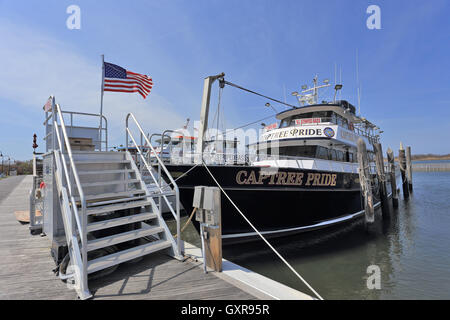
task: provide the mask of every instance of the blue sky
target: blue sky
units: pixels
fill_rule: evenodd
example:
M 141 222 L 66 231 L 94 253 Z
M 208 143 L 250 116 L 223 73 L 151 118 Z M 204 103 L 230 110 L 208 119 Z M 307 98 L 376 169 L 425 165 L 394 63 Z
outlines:
M 315 74 L 334 80 L 334 63 L 342 69 L 343 85 L 342 97 L 356 105 L 356 49 L 359 53 L 359 72 L 362 93 L 361 114 L 384 129 L 383 146 L 397 150 L 400 141 L 412 146 L 413 153 L 450 153 L 450 107 L 450 23 L 448 19 L 450 3 L 444 0 L 422 1 L 356 1 L 352 0 L 294 1 L 210 1 L 95 1 L 76 0 L 40 1 L 0 0 L 0 109 L 0 151 L 18 160 L 31 159 L 33 132 L 38 134 L 40 147 L 44 147 L 42 106 L 49 94 L 55 94 L 63 109 L 98 112 L 100 104 L 101 54 L 105 54 L 105 60 L 117 64 L 135 72 L 148 74 L 154 79 L 155 86 L 146 101 L 136 94 L 105 93 L 104 112 L 109 119 L 110 145 L 124 144 L 124 120 L 127 112 L 134 112 L 148 132 L 159 132 L 164 129 L 181 127 L 188 116 L 194 121 L 199 118 L 203 79 L 209 75 L 225 72 L 227 80 L 280 99 L 295 104 L 290 92 L 297 91 L 302 84 L 309 83 Z M 222 99 L 227 125 L 233 127 L 272 114 L 265 106 L 266 100 L 226 87 Z M 381 9 L 381 30 L 370 30 L 366 27 L 367 7 L 376 3 Z M 73 3 L 81 7 L 81 30 L 68 30 L 66 8 Z M 211 103 L 217 105 L 217 87 Z M 285 109 L 272 103 L 280 111 Z

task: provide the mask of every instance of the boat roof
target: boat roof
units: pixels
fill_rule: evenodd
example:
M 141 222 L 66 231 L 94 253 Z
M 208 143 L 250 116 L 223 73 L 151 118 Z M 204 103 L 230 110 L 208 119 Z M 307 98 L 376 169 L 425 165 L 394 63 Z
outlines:
M 335 102 L 330 103 L 314 104 L 301 107 L 284 111 L 276 115 L 276 118 L 280 120 L 284 119 L 288 117 L 300 114 L 312 112 L 317 111 L 333 111 L 345 117 L 349 117 L 349 115 L 356 117 L 356 108 L 351 104 L 345 100 L 340 100 Z

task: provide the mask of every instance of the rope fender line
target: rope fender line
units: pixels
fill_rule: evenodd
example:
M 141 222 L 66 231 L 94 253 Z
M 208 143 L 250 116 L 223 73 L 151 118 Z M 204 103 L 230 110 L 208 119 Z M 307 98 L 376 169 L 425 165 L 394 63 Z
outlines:
M 314 293 L 319 300 L 324 300 L 314 289 L 281 255 L 266 239 L 254 226 L 242 212 L 232 200 L 218 182 L 213 175 L 204 161 L 202 160 L 204 166 L 216 184 L 229 201 L 252 228 L 259 236 L 269 247 L 282 261 L 308 288 Z

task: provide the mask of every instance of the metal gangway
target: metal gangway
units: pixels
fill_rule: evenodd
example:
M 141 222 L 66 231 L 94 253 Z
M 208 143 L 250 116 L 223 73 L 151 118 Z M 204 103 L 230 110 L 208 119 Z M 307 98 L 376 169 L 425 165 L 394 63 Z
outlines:
M 87 116 L 99 120 L 100 115 L 65 111 L 55 101 L 55 97 L 51 97 L 51 112 L 46 112 L 46 152 L 43 156 L 42 196 L 43 200 L 43 231 L 52 242 L 52 255 L 58 266 L 58 272 L 60 279 L 71 282 L 80 299 L 92 298 L 88 283 L 89 275 L 112 272 L 120 264 L 156 252 L 163 251 L 178 259 L 183 259 L 183 243 L 180 237 L 180 207 L 178 187 L 159 156 L 151 166 L 136 142 L 136 137 L 147 140 L 148 145 L 153 149 L 134 115 L 129 113 L 126 118 L 126 134 L 127 148 L 125 152 L 107 151 L 107 119 L 103 117 L 101 129 L 98 125 L 84 126 L 74 126 L 74 117 Z M 177 236 L 173 236 L 161 214 L 162 204 L 169 208 L 176 222 L 176 232 Z M 142 170 L 147 170 L 155 188 L 160 192 L 149 191 L 141 175 Z M 128 149 L 130 139 L 132 140 L 140 158 L 140 169 L 136 164 Z M 157 171 L 160 177 L 163 171 L 169 181 L 162 186 L 162 179 L 156 177 Z M 70 125 L 66 125 L 64 115 L 70 116 Z M 176 200 L 174 206 L 167 200 L 170 196 Z

